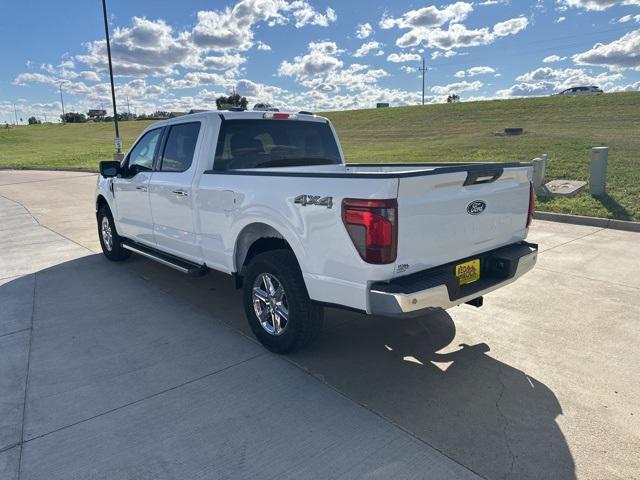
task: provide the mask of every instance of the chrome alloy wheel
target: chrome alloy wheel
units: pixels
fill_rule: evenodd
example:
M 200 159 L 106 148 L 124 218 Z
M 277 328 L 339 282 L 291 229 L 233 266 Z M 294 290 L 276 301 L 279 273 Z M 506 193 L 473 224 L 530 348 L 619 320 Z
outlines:
M 101 223 L 101 233 L 103 242 L 106 248 L 110 252 L 113 248 L 113 238 L 111 226 L 109 220 L 107 216 L 103 216 Z
M 285 291 L 283 286 L 279 280 L 273 275 L 268 273 L 262 273 L 256 277 L 253 286 L 253 304 L 254 310 L 259 322 L 265 331 L 272 335 L 277 336 L 281 334 L 286 330 L 289 320 L 289 308 Z

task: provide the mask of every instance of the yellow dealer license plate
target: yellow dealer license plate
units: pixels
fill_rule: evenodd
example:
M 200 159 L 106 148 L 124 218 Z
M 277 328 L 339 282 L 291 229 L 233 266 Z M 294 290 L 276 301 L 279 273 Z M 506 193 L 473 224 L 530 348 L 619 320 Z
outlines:
M 470 261 L 460 264 L 455 267 L 455 274 L 459 281 L 460 285 L 470 284 L 480 279 L 480 259 L 475 259 Z

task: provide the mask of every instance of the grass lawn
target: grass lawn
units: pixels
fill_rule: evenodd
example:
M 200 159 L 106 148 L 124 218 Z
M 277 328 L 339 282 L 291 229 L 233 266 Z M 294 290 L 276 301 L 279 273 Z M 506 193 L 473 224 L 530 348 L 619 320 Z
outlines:
M 539 201 L 539 209 L 567 213 L 640 221 L 640 93 L 618 93 L 597 96 L 575 97 L 556 97 L 404 107 L 326 113 L 337 129 L 348 162 L 528 161 L 544 153 L 550 156 L 547 173 L 548 180 L 560 178 L 588 180 L 590 152 L 592 146 L 609 146 L 608 195 L 596 198 L 585 192 L 576 197 Z M 31 125 L 0 131 L 0 167 L 25 168 L 66 168 L 96 170 L 99 159 L 109 158 L 113 151 L 113 124 Z M 121 133 L 127 148 L 148 122 L 122 122 Z M 501 131 L 506 127 L 524 127 L 526 134 L 516 137 L 495 136 L 494 132 Z

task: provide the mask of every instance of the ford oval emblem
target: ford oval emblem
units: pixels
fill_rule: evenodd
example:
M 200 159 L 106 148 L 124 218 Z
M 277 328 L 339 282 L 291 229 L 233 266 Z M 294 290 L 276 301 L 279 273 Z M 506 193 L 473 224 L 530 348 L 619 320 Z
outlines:
M 472 202 L 467 206 L 467 212 L 471 215 L 477 215 L 481 214 L 485 210 L 487 206 L 485 202 L 481 200 L 477 200 Z

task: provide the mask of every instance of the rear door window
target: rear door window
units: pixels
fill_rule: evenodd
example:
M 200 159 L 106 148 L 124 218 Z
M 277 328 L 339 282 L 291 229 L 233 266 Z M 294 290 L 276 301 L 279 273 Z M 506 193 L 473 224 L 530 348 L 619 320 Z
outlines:
M 200 128 L 200 122 L 193 122 L 181 124 L 172 125 L 169 129 L 160 167 L 160 171 L 165 172 L 185 172 L 192 164 Z
M 213 170 L 224 170 L 294 166 L 339 164 L 342 162 L 337 144 L 331 128 L 325 122 L 265 119 L 249 119 L 245 120 L 225 120 L 222 124 L 217 146 Z

